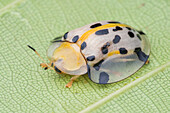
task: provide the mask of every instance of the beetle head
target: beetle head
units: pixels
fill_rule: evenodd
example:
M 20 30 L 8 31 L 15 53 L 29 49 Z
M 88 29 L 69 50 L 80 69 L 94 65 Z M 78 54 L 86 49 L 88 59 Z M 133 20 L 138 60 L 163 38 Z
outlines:
M 53 42 L 47 51 L 47 56 L 50 61 L 53 62 L 54 65 L 60 70 L 64 73 L 70 74 L 73 75 L 81 75 L 86 73 L 87 71 L 86 61 L 85 60 L 82 54 L 81 54 L 79 46 L 76 46 L 78 45 L 73 43 L 67 42 L 55 42 L 54 44 Z

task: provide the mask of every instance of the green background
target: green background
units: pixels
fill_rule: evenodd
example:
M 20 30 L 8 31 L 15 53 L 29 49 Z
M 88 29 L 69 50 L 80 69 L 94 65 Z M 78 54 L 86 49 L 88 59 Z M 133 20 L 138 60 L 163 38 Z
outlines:
M 168 112 L 170 107 L 170 99 L 169 94 L 170 90 L 168 86 L 170 84 L 169 80 L 170 70 L 170 36 L 169 32 L 170 26 L 170 0 L 0 0 L 0 80 L 0 112 L 51 112 L 92 112 L 96 113 L 105 112 L 156 112 Z M 89 80 L 87 75 L 80 77 L 77 82 L 75 82 L 71 88 L 65 88 L 65 85 L 71 77 L 67 75 L 63 76 L 57 74 L 53 71 L 44 71 L 39 65 L 41 61 L 32 50 L 27 47 L 28 44 L 34 47 L 47 62 L 46 51 L 52 39 L 63 34 L 68 31 L 99 20 L 114 20 L 122 22 L 132 26 L 137 29 L 143 30 L 147 35 L 151 45 L 150 63 L 142 68 L 134 75 L 124 80 L 117 83 L 105 85 L 96 84 Z

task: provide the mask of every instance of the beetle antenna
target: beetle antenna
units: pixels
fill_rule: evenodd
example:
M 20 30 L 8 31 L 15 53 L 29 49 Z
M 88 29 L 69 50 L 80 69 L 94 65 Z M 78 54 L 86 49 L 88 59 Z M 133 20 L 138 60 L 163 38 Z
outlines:
M 43 62 L 45 62 L 45 61 L 35 49 L 29 45 L 26 45 L 35 52 Z M 49 68 L 51 68 L 47 63 L 45 63 L 48 67 Z M 52 69 L 53 69 L 54 68 L 52 68 Z

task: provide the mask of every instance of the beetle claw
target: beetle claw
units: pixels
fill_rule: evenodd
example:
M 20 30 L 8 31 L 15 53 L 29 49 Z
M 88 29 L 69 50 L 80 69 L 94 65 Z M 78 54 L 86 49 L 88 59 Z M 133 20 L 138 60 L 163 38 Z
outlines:
M 147 64 L 149 63 L 149 60 L 148 60 L 144 63 Z
M 72 80 L 64 86 L 67 88 L 70 88 L 72 86 L 73 82 L 73 80 Z
M 46 69 L 47 71 L 48 67 L 45 63 L 41 63 L 40 65 L 43 69 L 44 68 L 45 71 Z
M 40 66 L 43 68 L 48 67 L 45 63 L 41 63 Z
M 48 68 L 49 67 L 45 67 L 44 70 L 47 70 Z

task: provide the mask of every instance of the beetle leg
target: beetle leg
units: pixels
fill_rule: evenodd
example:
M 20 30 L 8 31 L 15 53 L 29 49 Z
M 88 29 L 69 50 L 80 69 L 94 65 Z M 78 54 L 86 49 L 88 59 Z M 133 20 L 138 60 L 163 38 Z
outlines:
M 75 80 L 81 75 L 75 75 L 75 76 L 71 78 L 69 83 L 67 83 L 65 87 L 70 88 Z
M 49 67 L 45 64 L 47 63 L 42 63 L 40 65 L 42 68 Z
M 40 66 L 46 70 L 47 68 L 48 70 L 48 67 L 46 63 L 41 63 Z M 49 65 L 50 65 L 50 64 L 49 63 Z
M 48 65 L 46 63 L 41 63 L 40 65 L 43 69 L 44 67 L 44 70 L 50 69 L 55 70 L 53 68 L 49 68 L 48 66 L 49 64 L 50 67 L 51 63 L 48 63 Z
M 149 60 L 148 60 L 144 63 L 147 64 L 149 63 Z

